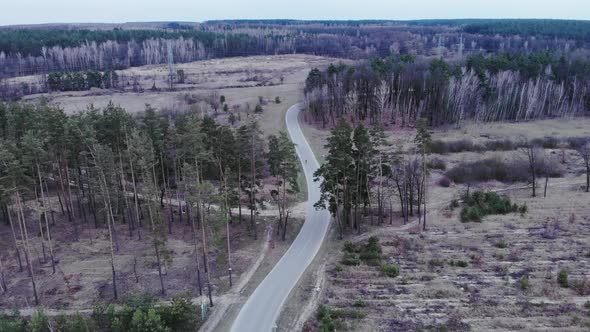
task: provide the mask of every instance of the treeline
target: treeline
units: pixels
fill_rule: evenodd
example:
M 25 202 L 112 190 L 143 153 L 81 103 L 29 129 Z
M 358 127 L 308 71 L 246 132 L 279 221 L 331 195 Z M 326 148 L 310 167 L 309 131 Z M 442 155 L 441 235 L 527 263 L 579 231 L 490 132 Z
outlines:
M 378 58 L 354 66 L 332 65 L 324 71 L 314 69 L 309 73 L 305 86 L 305 98 L 310 120 L 321 122 L 323 126 L 335 125 L 339 118 L 344 117 L 354 122 L 365 121 L 371 124 L 379 123 L 405 126 L 414 124 L 418 118 L 426 118 L 431 126 L 456 123 L 466 119 L 473 119 L 485 121 L 520 120 L 581 115 L 585 114 L 590 106 L 590 62 L 582 59 L 569 59 L 544 52 L 528 54 L 502 54 L 486 57 L 482 55 L 469 56 L 465 62 L 449 63 L 442 59 L 416 61 L 413 56 L 404 55 Z
M 590 40 L 590 21 L 574 20 L 529 19 L 503 19 L 501 20 L 471 20 L 462 28 L 465 32 L 477 34 L 497 35 L 495 34 L 506 35 L 537 36 L 543 36 L 555 38 L 561 38 L 584 41 Z
M 218 33 L 193 30 L 183 30 L 179 32 L 173 32 L 157 30 L 128 30 L 94 31 L 80 30 L 56 31 L 51 30 L 0 30 L 0 78 L 64 71 L 79 71 L 90 70 L 105 71 L 145 65 L 167 63 L 171 57 L 175 63 L 182 63 L 211 58 L 283 53 L 291 53 L 290 42 L 283 42 L 282 37 L 269 34 L 254 35 L 243 33 Z M 45 39 L 45 35 L 52 36 L 55 31 L 57 36 Z
M 92 88 L 103 88 L 107 89 L 112 88 L 117 88 L 119 84 L 118 74 L 114 71 L 110 71 L 102 73 L 97 71 L 87 71 L 85 72 L 63 73 L 50 73 L 47 77 L 47 88 L 51 91 L 79 91 L 88 90 Z
M 80 113 L 67 116 L 62 110 L 42 104 L 0 104 L 0 218 L 9 228 L 12 239 L 11 250 L 2 251 L 3 258 L 11 255 L 21 271 L 26 268 L 30 278 L 36 305 L 39 301 L 35 277 L 43 267 L 35 263 L 31 256 L 31 246 L 42 247 L 43 262 L 50 264 L 54 274 L 56 262 L 60 259 L 54 255 L 56 214 L 49 201 L 57 199 L 61 213 L 69 222 L 68 228 L 73 234 L 73 241 L 77 241 L 92 228 L 105 231 L 110 243 L 110 262 L 114 298 L 118 298 L 116 262 L 119 251 L 119 243 L 124 235 L 142 240 L 153 249 L 153 260 L 159 274 L 161 295 L 167 292 L 162 269 L 163 261 L 171 258 L 166 242 L 175 224 L 191 226 L 196 275 L 200 295 L 205 284 L 212 303 L 211 275 L 215 270 L 210 265 L 210 237 L 227 239 L 226 259 L 230 288 L 232 284 L 230 229 L 232 224 L 245 222 L 244 208 L 249 210 L 249 234 L 256 240 L 258 236 L 256 211 L 261 204 L 262 180 L 270 178 L 275 186 L 271 194 L 279 208 L 277 231 L 284 239 L 289 217 L 290 196 L 297 191 L 298 163 L 293 145 L 285 133 L 264 139 L 256 121 L 236 128 L 217 124 L 212 118 L 186 113 L 164 117 L 148 106 L 140 117 L 132 117 L 123 109 L 112 104 L 101 110 L 92 107 Z M 5 267 L 0 265 L 0 279 L 5 281 Z M 1 291 L 8 291 L 4 281 Z M 197 234 L 201 234 L 200 244 Z
M 189 26 L 164 25 L 159 29 L 124 29 L 100 30 L 51 28 L 45 29 L 0 29 L 0 78 L 62 71 L 107 70 L 121 69 L 144 65 L 166 63 L 171 52 L 175 62 L 188 62 L 204 59 L 237 56 L 286 54 L 299 53 L 357 59 L 388 56 L 392 54 L 442 55 L 450 57 L 485 52 L 537 52 L 550 49 L 563 51 L 587 48 L 590 44 L 590 39 L 577 39 L 574 44 L 567 36 L 532 34 L 524 37 L 515 33 L 502 36 L 460 30 L 463 23 L 452 21 L 416 21 L 406 22 L 384 21 L 339 21 L 240 20 L 236 21 L 210 21 L 193 28 Z M 498 20 L 497 25 L 508 24 Z M 562 24 L 578 25 L 574 22 Z
M 128 30 L 117 28 L 110 30 L 67 29 L 53 28 L 46 29 L 41 28 L 37 29 L 0 29 L 0 52 L 28 54 L 35 56 L 42 55 L 42 49 L 57 46 L 64 48 L 68 48 L 77 47 L 87 43 L 95 42 L 99 44 L 109 41 L 119 42 L 118 43 L 134 41 L 140 43 L 150 39 L 177 39 L 181 37 L 188 39 L 196 39 L 201 41 L 208 46 L 212 45 L 216 36 L 214 33 L 197 30 L 178 31 L 174 31 L 154 29 L 132 29 Z

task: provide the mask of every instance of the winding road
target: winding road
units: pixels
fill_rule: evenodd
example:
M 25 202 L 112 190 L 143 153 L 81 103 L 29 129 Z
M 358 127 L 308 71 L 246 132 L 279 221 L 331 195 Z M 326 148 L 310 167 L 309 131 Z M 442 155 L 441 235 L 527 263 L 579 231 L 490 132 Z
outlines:
M 283 305 L 289 294 L 319 250 L 327 232 L 331 216 L 327 210 L 316 210 L 313 205 L 318 201 L 320 194 L 319 184 L 313 181 L 313 173 L 319 168 L 319 164 L 315 157 L 311 148 L 305 138 L 299 124 L 298 117 L 301 110 L 299 105 L 293 105 L 286 114 L 286 126 L 292 140 L 296 145 L 296 150 L 303 167 L 307 183 L 308 198 L 305 222 L 298 235 L 288 250 L 271 271 L 259 285 L 248 299 L 241 309 L 231 328 L 231 332 L 260 332 L 273 331 Z

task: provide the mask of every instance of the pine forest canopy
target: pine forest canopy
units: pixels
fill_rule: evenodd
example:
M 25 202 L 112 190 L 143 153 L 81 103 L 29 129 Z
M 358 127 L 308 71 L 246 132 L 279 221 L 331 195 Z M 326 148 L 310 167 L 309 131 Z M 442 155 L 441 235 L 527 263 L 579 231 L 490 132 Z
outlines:
M 66 115 L 61 109 L 44 104 L 0 103 L 0 219 L 11 225 L 13 212 L 17 217 L 22 229 L 31 229 L 33 223 L 27 213 L 30 207 L 23 203 L 34 200 L 39 192 L 44 206 L 46 197 L 58 195 L 63 215 L 65 207 L 76 241 L 80 238 L 80 228 L 87 227 L 92 217 L 95 229 L 108 227 L 114 299 L 118 297 L 115 261 L 118 254 L 117 229 L 125 223 L 130 236 L 153 243 L 162 296 L 167 293 L 161 264 L 171 257 L 166 245 L 167 234 L 172 234 L 173 224 L 191 223 L 199 291 L 202 292 L 195 224 L 202 228 L 203 263 L 205 268 L 209 301 L 212 302 L 207 252 L 207 232 L 218 238 L 220 231 L 229 239 L 232 219 L 242 222 L 242 208 L 250 210 L 249 235 L 257 240 L 256 211 L 261 202 L 263 179 L 269 179 L 277 186 L 272 191 L 276 203 L 279 207 L 277 227 L 284 241 L 288 223 L 290 198 L 299 190 L 297 182 L 299 171 L 294 145 L 285 133 L 265 139 L 255 120 L 236 128 L 219 124 L 209 116 L 201 117 L 191 112 L 165 116 L 148 105 L 141 116 L 132 116 L 123 109 L 111 103 L 103 109 L 90 108 L 74 115 Z M 48 213 L 44 213 L 44 222 L 36 231 L 22 234 L 19 242 L 12 227 L 16 253 L 19 262 L 24 251 L 35 297 L 35 304 L 39 304 L 33 266 L 29 261 L 29 241 L 35 241 L 39 232 L 45 258 L 45 245 L 49 246 L 52 266 L 55 274 L 55 262 Z M 215 217 L 210 215 L 212 203 L 217 205 Z M 226 260 L 228 271 L 231 285 L 231 261 Z M 228 239 L 226 255 L 231 256 L 231 245 Z M 230 211 L 238 208 L 237 219 Z M 56 226 L 52 211 L 52 226 Z

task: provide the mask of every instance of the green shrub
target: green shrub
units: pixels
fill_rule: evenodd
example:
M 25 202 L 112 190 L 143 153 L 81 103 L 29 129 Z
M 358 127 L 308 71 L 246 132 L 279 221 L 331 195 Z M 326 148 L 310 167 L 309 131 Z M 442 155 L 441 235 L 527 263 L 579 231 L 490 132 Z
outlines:
M 93 320 L 86 317 L 78 312 L 72 316 L 68 316 L 62 313 L 56 319 L 57 330 L 61 332 L 85 332 L 96 331 L 97 329 L 94 325 Z
M 450 266 L 459 267 L 464 268 L 468 266 L 468 263 L 466 261 L 460 260 L 456 260 L 458 261 L 451 260 L 449 263 Z
M 590 301 L 587 301 L 584 305 L 585 308 L 589 310 L 590 310 Z
M 358 246 L 353 243 L 349 241 L 348 241 L 344 243 L 343 250 L 346 252 L 352 253 L 356 253 L 360 252 Z
M 569 275 L 568 271 L 565 269 L 561 269 L 558 274 L 558 279 L 557 277 L 558 284 L 562 287 L 566 288 L 569 287 L 568 275 Z
M 428 168 L 433 169 L 444 170 L 442 171 L 446 170 L 446 163 L 443 159 L 439 158 L 433 158 L 429 161 L 428 162 Z
M 394 263 L 390 264 L 385 264 L 381 267 L 381 271 L 388 277 L 394 278 L 398 276 L 400 271 L 400 269 L 398 265 Z
M 530 284 L 529 277 L 526 275 L 525 275 L 521 277 L 519 281 L 520 288 L 524 291 L 524 290 L 528 290 L 530 288 Z
M 49 320 L 43 309 L 40 309 L 33 313 L 33 314 L 31 318 L 29 329 L 29 331 L 34 332 L 46 332 L 50 331 L 49 326 Z
M 501 239 L 501 240 L 495 243 L 494 246 L 497 248 L 503 249 L 508 247 L 508 245 L 504 239 Z
M 15 309 L 12 313 L 12 315 L 0 315 L 0 331 L 23 332 L 27 331 L 26 326 L 26 321 L 21 318 L 19 311 Z
M 320 305 L 318 309 L 317 316 L 318 322 L 319 320 L 319 326 L 318 331 L 321 332 L 334 332 L 335 330 L 335 324 L 332 317 L 332 313 L 329 307 L 328 307 L 324 305 Z
M 353 306 L 356 307 L 365 307 L 366 305 L 365 301 L 361 299 L 357 299 L 354 303 Z
M 435 267 L 444 267 L 445 263 L 445 260 L 437 259 L 432 259 L 428 261 L 428 265 L 432 268 Z
M 487 192 L 477 191 L 465 198 L 465 205 L 460 214 L 460 218 L 461 222 L 481 222 L 483 217 L 487 216 L 487 215 L 502 214 L 502 215 L 518 211 L 518 207 L 516 204 L 512 204 L 511 200 L 507 197 L 501 196 L 494 192 Z
M 157 308 L 157 312 L 164 324 L 173 331 L 187 331 L 198 325 L 200 318 L 197 314 L 197 308 L 192 303 L 188 295 L 185 296 L 173 298 L 170 305 L 160 306 Z
M 461 223 L 462 222 L 481 222 L 481 217 L 482 213 L 479 208 L 475 207 L 467 207 L 463 208 L 460 214 Z
M 349 266 L 355 266 L 360 265 L 361 262 L 359 258 L 358 254 L 346 252 L 345 253 L 341 261 L 340 262 L 341 264 Z
M 365 313 L 354 309 L 334 309 L 332 310 L 331 311 L 331 316 L 336 319 L 339 318 L 343 318 L 358 319 L 363 318 L 367 315 Z
M 360 258 L 362 261 L 369 265 L 379 265 L 381 261 L 382 257 L 382 249 L 378 238 L 373 236 L 369 238 L 367 244 L 361 249 Z
M 381 246 L 377 237 L 371 237 L 366 244 L 356 244 L 349 242 L 344 243 L 343 250 L 344 254 L 342 259 L 340 263 L 344 265 L 353 266 L 360 265 L 361 261 L 366 264 L 371 265 L 377 266 L 381 264 L 382 254 L 382 250 Z
M 528 211 L 528 208 L 526 204 L 524 204 L 518 208 L 518 210 L 521 215 L 525 215 Z
M 134 313 L 132 318 L 129 330 L 131 332 L 165 332 L 170 331 L 170 328 L 166 327 L 159 316 L 154 308 L 150 308 L 146 313 L 138 309 Z

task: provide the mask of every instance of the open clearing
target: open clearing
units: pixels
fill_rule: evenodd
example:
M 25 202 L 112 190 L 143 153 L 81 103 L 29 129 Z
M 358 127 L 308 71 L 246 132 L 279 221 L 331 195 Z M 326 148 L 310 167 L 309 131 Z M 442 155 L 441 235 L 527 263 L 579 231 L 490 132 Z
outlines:
M 228 114 L 221 109 L 211 113 L 210 106 L 200 101 L 215 92 L 220 96 L 224 95 L 231 112 L 236 114 L 238 119 L 254 117 L 260 120 L 261 128 L 266 135 L 274 134 L 285 128 L 284 114 L 289 107 L 302 100 L 304 82 L 310 70 L 317 67 L 322 68 L 332 63 L 338 63 L 339 59 L 305 55 L 277 55 L 216 59 L 175 65 L 175 69 L 182 69 L 186 76 L 185 83 L 175 85 L 174 91 L 167 91 L 168 66 L 164 65 L 145 66 L 118 71 L 121 89 L 113 90 L 94 89 L 89 91 L 73 92 L 61 92 L 29 96 L 25 100 L 33 100 L 43 96 L 53 105 L 58 105 L 69 113 L 85 110 L 90 104 L 97 108 L 105 107 L 110 101 L 132 113 L 144 112 L 146 103 L 163 112 L 173 112 L 190 110 L 209 112 L 219 123 L 228 123 Z M 254 114 L 254 108 L 259 101 L 259 96 L 264 99 L 263 114 Z M 133 77 L 138 79 L 140 92 L 133 92 Z M 38 80 L 41 78 L 30 76 L 13 80 Z M 280 98 L 281 104 L 275 104 L 276 96 Z M 153 91 L 154 81 L 157 91 Z
M 581 159 L 573 149 L 546 148 L 547 156 L 560 161 L 563 155 L 566 162 L 559 166 L 564 172 L 563 178 L 549 179 L 547 198 L 543 197 L 544 178 L 539 180 L 539 197 L 533 198 L 526 183 L 481 182 L 472 184 L 471 190 L 493 190 L 509 196 L 514 203 L 527 205 L 529 213 L 486 216 L 481 223 L 461 223 L 459 219 L 460 208 L 449 209 L 449 200 L 461 198 L 468 186 L 452 183 L 448 188 L 437 185 L 445 171 L 431 169 L 428 199 L 429 211 L 427 232 L 416 225 L 406 231 L 399 215 L 395 214 L 391 224 L 372 225 L 369 216 L 365 216 L 363 235 L 349 235 L 345 240 L 364 244 L 370 236 L 378 236 L 383 250 L 383 263 L 397 263 L 401 269 L 398 277 L 391 278 L 384 275 L 380 267 L 367 265 L 349 266 L 342 264 L 344 241 L 336 240 L 336 229 L 330 243 L 325 263 L 317 262 L 316 267 L 320 274 L 300 285 L 302 293 L 321 293 L 319 299 L 307 301 L 315 309 L 304 326 L 303 331 L 316 331 L 320 323 L 315 316 L 320 303 L 332 310 L 337 330 L 361 331 L 472 330 L 529 330 L 588 331 L 590 323 L 590 195 L 585 192 L 585 175 Z M 516 142 L 523 136 L 532 139 L 550 136 L 560 138 L 590 136 L 590 119 L 561 119 L 519 123 L 467 124 L 459 129 L 435 130 L 433 140 L 454 141 L 467 139 L 479 144 L 494 140 L 509 139 Z M 443 160 L 448 169 L 462 162 L 494 158 L 505 159 L 521 157 L 517 150 L 434 154 L 430 157 Z M 306 126 L 304 130 L 316 153 L 321 156 L 327 152 L 323 147 L 329 131 Z M 410 144 L 415 133 L 412 129 L 388 131 L 391 141 L 401 145 Z M 302 312 L 292 312 L 282 317 L 285 326 L 293 326 Z M 569 287 L 564 287 L 558 281 L 559 271 L 567 271 Z M 399 211 L 399 203 L 394 198 L 394 209 Z M 524 276 L 528 277 L 528 284 L 523 286 Z

